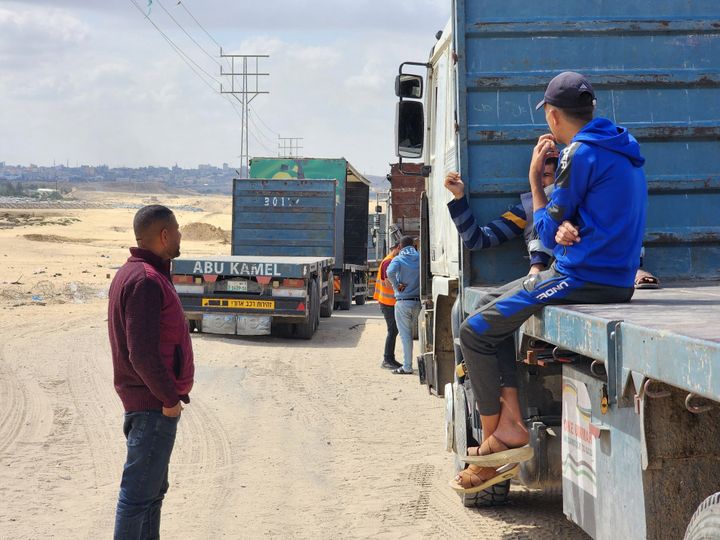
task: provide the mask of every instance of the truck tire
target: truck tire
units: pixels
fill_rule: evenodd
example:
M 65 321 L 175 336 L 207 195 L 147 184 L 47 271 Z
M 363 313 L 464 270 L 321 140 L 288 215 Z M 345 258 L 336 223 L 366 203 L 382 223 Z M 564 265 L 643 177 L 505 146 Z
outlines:
M 359 306 L 361 306 L 365 304 L 366 302 L 366 298 L 365 294 L 363 294 L 355 296 L 355 304 Z
M 472 436 L 471 421 L 468 412 L 466 392 L 464 385 L 458 384 L 455 389 L 454 425 L 455 445 L 455 473 L 458 473 L 466 468 L 466 464 L 457 457 L 467 454 L 467 447 L 478 445 Z M 507 504 L 510 487 L 510 480 L 495 485 L 481 492 L 472 494 L 459 494 L 463 505 L 469 508 L 499 506 Z
M 720 538 L 720 491 L 706 498 L 699 506 L 692 517 L 685 533 L 684 540 L 710 540 Z
M 320 317 L 327 318 L 331 317 L 335 306 L 334 291 L 333 274 L 329 273 L 327 277 L 328 289 L 328 298 L 321 304 L 320 309 Z
M 320 312 L 320 296 L 318 283 L 317 279 L 312 279 L 310 283 L 309 294 L 308 319 L 304 323 L 295 323 L 295 337 L 308 340 L 312 338 L 319 324 Z
M 202 333 L 202 320 L 189 319 L 188 323 L 189 327 L 189 333 L 193 333 L 196 329 L 198 333 Z

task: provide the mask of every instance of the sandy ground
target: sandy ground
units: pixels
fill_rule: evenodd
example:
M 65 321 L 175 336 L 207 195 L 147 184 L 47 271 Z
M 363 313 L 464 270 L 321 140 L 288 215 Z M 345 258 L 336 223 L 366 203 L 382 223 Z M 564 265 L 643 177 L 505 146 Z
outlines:
M 163 510 L 162 532 L 165 538 L 207 539 L 228 538 L 584 538 L 582 532 L 563 518 L 560 497 L 515 490 L 512 505 L 500 509 L 466 510 L 446 484 L 452 473 L 452 456 L 444 452 L 443 401 L 430 396 L 414 377 L 397 377 L 378 367 L 385 326 L 375 303 L 324 318 L 313 341 L 291 341 L 278 338 L 233 338 L 194 334 L 197 376 L 191 404 L 184 411 L 171 464 L 171 485 Z M 0 539 L 110 538 L 124 453 L 121 406 L 112 386 L 112 371 L 106 331 L 106 291 L 115 269 L 125 260 L 132 236 L 130 226 L 134 210 L 0 211 L 0 455 Z M 202 222 L 230 229 L 228 199 L 157 196 L 164 204 L 200 207 L 202 212 L 177 212 L 180 223 Z M 183 254 L 226 254 L 229 246 L 219 240 L 210 242 L 183 241 Z M 93 193 L 86 196 L 130 202 L 154 202 L 147 196 Z

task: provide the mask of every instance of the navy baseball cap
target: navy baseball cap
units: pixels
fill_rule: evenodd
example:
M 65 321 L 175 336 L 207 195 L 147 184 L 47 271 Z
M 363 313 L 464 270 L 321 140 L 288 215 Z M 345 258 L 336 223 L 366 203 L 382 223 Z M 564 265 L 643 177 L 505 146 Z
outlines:
M 551 80 L 546 89 L 543 99 L 536 105 L 536 111 L 547 103 L 562 109 L 576 110 L 589 109 L 593 107 L 596 103 L 594 91 L 589 81 L 582 75 L 575 72 L 567 71 L 558 75 Z

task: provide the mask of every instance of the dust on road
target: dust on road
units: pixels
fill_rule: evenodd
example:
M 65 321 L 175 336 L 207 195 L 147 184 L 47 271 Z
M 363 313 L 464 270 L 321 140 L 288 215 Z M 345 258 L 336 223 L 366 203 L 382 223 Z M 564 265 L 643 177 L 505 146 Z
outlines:
M 414 377 L 397 377 L 379 367 L 385 324 L 373 303 L 324 318 L 313 341 L 298 341 L 275 338 L 233 338 L 193 334 L 198 374 L 191 403 L 183 413 L 171 465 L 171 487 L 164 504 L 162 530 L 164 538 L 421 538 L 584 538 L 582 532 L 563 517 L 560 498 L 516 490 L 510 507 L 473 510 L 465 509 L 446 482 L 452 473 L 452 456 L 444 452 L 443 401 L 428 395 Z M 112 528 L 115 501 L 124 455 L 121 406 L 113 388 L 103 300 L 96 299 L 84 305 L 29 305 L 0 309 L 0 502 L 0 538 L 107 538 Z

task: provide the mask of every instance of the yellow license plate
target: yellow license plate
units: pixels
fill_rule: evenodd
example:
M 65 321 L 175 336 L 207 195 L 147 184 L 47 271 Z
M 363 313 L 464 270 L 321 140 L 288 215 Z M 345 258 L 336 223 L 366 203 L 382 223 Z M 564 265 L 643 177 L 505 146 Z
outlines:
M 250 309 L 271 310 L 275 308 L 275 301 L 265 300 L 232 299 L 224 299 L 202 298 L 202 307 L 211 307 L 233 309 Z

